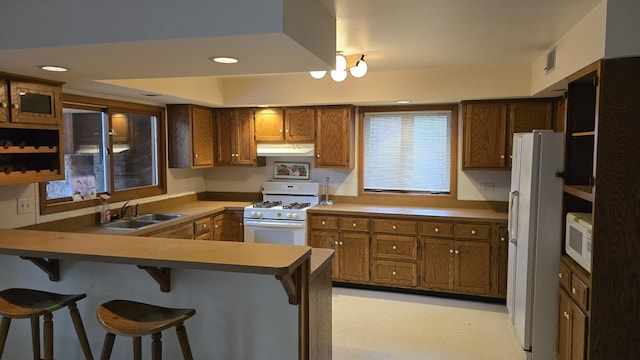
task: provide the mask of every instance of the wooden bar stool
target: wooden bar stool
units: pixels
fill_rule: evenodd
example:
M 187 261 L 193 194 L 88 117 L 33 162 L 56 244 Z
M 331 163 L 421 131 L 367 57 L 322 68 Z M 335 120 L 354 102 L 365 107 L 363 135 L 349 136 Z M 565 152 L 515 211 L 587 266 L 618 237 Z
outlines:
M 0 291 L 0 314 L 2 318 L 0 325 L 0 359 L 2 356 L 11 321 L 15 318 L 31 318 L 33 356 L 34 360 L 40 360 L 40 335 L 39 318 L 42 314 L 44 320 L 43 324 L 44 330 L 44 360 L 53 360 L 53 312 L 64 307 L 68 307 L 79 340 L 86 359 L 93 359 L 91 351 L 80 315 L 76 305 L 76 301 L 85 298 L 87 294 L 66 295 L 28 289 L 13 288 Z
M 101 356 L 101 360 L 106 360 L 110 358 L 116 334 L 133 338 L 134 360 L 141 360 L 141 336 L 152 335 L 152 360 L 158 360 L 162 359 L 162 352 L 161 331 L 175 326 L 178 339 L 185 360 L 193 359 L 186 331 L 183 322 L 194 315 L 197 310 L 188 308 L 184 309 L 168 308 L 126 300 L 113 300 L 102 304 L 98 307 L 97 316 L 101 325 L 107 330 Z

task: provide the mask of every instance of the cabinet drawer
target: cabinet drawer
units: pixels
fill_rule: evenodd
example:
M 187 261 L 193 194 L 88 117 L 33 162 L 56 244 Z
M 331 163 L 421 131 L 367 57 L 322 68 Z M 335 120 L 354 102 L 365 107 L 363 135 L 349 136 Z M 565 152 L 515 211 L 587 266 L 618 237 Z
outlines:
M 421 221 L 420 224 L 420 234 L 429 236 L 434 237 L 441 237 L 452 238 L 453 236 L 454 228 L 452 223 L 440 222 L 433 222 Z
M 402 234 L 413 235 L 417 234 L 417 221 L 405 220 L 383 219 L 373 219 L 373 232 L 381 232 Z
M 315 215 L 311 217 L 311 227 L 314 229 L 331 229 L 335 230 L 338 229 L 338 216 L 319 216 Z
M 204 234 L 209 234 L 212 228 L 211 218 L 207 217 L 199 220 L 194 221 L 195 236 L 197 237 Z
M 410 286 L 412 287 L 417 285 L 417 265 L 413 263 L 395 261 L 373 260 L 372 263 L 372 281 L 379 284 Z
M 566 290 L 570 290 L 571 276 L 571 271 L 567 265 L 566 265 L 562 262 L 560 262 L 559 271 L 559 282 L 562 287 Z
M 341 230 L 350 231 L 348 230 L 355 231 L 369 231 L 369 219 L 367 218 L 344 217 L 340 217 L 339 223 L 339 227 Z
M 415 237 L 390 235 L 377 234 L 373 236 L 372 246 L 373 245 L 372 253 L 375 258 L 402 259 L 411 260 L 416 260 L 417 256 L 417 238 Z
M 456 238 L 461 239 L 490 239 L 491 230 L 491 226 L 488 224 L 455 224 L 455 234 Z
M 571 278 L 571 289 L 570 289 L 572 296 L 577 304 L 582 308 L 586 310 L 588 309 L 588 295 L 589 289 L 587 285 L 574 273 L 572 273 Z

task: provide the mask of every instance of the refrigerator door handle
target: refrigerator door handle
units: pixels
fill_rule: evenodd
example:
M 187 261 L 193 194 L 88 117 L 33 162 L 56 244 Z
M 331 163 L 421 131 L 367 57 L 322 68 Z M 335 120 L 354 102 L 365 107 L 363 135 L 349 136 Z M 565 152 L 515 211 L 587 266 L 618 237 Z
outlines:
M 509 241 L 515 245 L 517 244 L 517 230 L 518 214 L 519 196 L 519 192 L 514 190 L 510 192 L 509 197 L 509 214 L 508 223 Z

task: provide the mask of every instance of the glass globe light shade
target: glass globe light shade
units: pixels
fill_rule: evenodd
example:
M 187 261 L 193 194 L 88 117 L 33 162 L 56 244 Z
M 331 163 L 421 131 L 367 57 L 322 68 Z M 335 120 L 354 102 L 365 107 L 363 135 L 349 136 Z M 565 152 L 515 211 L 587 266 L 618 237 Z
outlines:
M 347 75 L 347 71 L 345 70 L 340 70 L 342 71 L 336 70 L 332 70 L 330 73 L 332 79 L 337 82 L 340 82 L 346 79 Z
M 356 66 L 350 68 L 350 72 L 352 76 L 358 78 L 362 77 L 367 73 L 368 67 L 364 60 L 359 60 L 361 61 L 358 61 Z
M 336 69 L 334 69 L 338 71 L 342 71 L 346 70 L 346 68 L 347 62 L 345 57 L 341 55 L 337 55 L 336 58 Z
M 327 71 L 310 71 L 310 75 L 315 79 L 321 79 L 325 76 Z

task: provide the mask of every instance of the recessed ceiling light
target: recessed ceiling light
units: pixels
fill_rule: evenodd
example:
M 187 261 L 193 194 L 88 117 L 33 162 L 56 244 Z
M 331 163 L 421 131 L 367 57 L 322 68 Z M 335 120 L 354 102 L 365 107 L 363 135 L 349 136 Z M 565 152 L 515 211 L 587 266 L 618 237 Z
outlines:
M 408 100 L 407 100 L 399 100 L 395 102 L 398 104 L 408 104 L 412 102 Z
M 237 58 L 229 57 L 217 56 L 213 56 L 208 58 L 210 59 L 210 60 L 217 63 L 226 64 L 233 64 L 238 62 L 239 61 Z
M 44 66 L 39 66 L 39 68 L 46 71 L 59 72 L 64 72 L 68 71 L 68 68 L 62 67 L 63 66 L 47 65 L 42 65 Z

